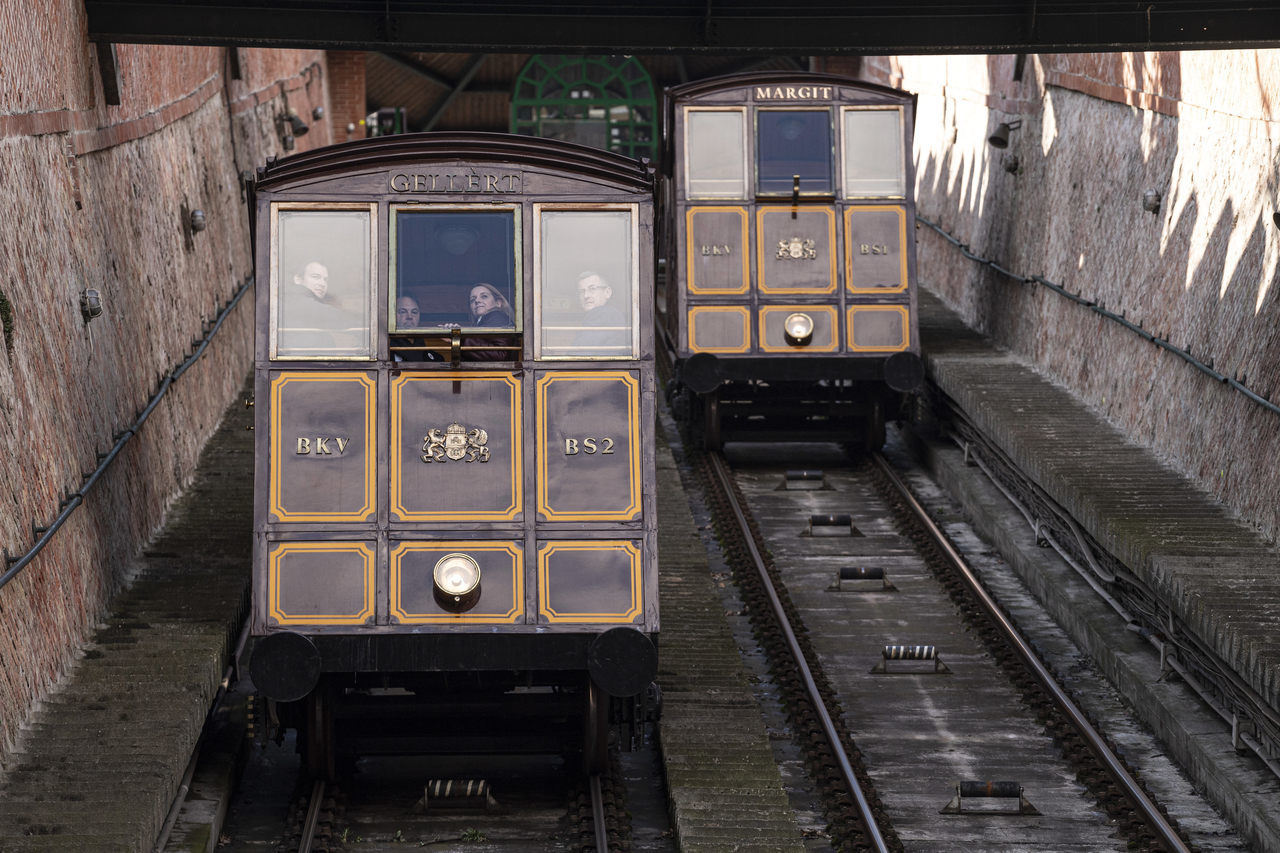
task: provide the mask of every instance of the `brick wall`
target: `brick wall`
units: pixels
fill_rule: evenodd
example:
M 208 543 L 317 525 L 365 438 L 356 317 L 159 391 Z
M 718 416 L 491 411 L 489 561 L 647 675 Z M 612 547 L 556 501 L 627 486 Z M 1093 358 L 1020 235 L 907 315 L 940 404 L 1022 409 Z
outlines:
M 283 153 L 276 117 L 292 108 L 311 126 L 296 148 L 306 150 L 332 141 L 328 120 L 313 120 L 312 108 L 328 105 L 325 55 L 318 51 L 240 50 L 240 79 L 229 79 L 230 55 L 227 49 L 117 45 L 121 105 L 103 105 L 95 47 L 86 41 L 83 3 L 59 0 L 49 15 L 20 14 L 11 3 L 0 15 L 0 158 L 4 165 L 7 210 L 0 224 L 0 317 L 7 315 L 0 352 L 0 447 L 0 547 L 15 556 L 33 545 L 32 523 L 44 525 L 57 513 L 63 495 L 75 489 L 157 388 L 158 379 L 185 358 L 203 326 L 251 272 L 246 214 L 238 174 Z M 200 362 L 182 377 L 48 548 L 0 593 L 0 759 L 33 701 L 43 696 L 104 610 L 105 599 L 127 576 L 132 558 L 156 530 L 167 506 L 188 480 L 198 452 L 248 375 L 252 356 L 252 299 L 242 300 Z M 85 323 L 78 302 L 85 287 L 101 291 L 103 316 Z M 183 208 L 205 210 L 208 229 L 191 236 L 184 230 Z
M 335 141 L 345 141 L 365 138 L 363 122 L 366 117 L 366 54 L 361 52 L 329 51 L 328 56 L 330 79 L 330 95 L 333 112 L 332 123 L 336 136 Z
M 1273 95 L 1280 83 L 1280 51 L 1245 50 L 1029 56 L 1019 81 L 1013 56 L 877 57 L 863 63 L 867 78 L 915 91 L 919 98 L 915 143 L 919 211 L 985 256 L 1022 275 L 1040 275 L 1102 304 L 1196 355 L 1276 403 L 1280 399 L 1280 232 L 1272 218 L 1280 207 L 1280 109 Z M 967 261 L 928 229 L 919 231 L 920 278 L 976 326 L 1075 392 L 1133 438 L 1222 500 L 1274 541 L 1280 533 L 1280 469 L 1269 461 L 1280 456 L 1280 417 L 1100 316 L 1040 288 L 1018 284 Z M 985 142 L 997 123 L 1022 120 L 1004 153 Z M 1150 188 L 1163 196 L 1158 213 L 1144 211 L 1141 196 Z

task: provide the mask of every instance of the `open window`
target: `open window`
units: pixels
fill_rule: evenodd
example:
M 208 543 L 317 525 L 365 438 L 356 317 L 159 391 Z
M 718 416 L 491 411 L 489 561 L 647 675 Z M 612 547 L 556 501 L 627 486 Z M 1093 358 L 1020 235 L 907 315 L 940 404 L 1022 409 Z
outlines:
M 792 195 L 797 186 L 801 195 L 834 195 L 833 142 L 830 109 L 761 109 L 756 112 L 757 130 L 757 192 L 761 195 Z
M 275 204 L 272 209 L 271 330 L 270 357 L 274 359 L 368 359 L 372 357 L 372 279 L 375 211 L 372 206 Z
M 393 276 L 389 323 L 393 359 L 403 361 L 446 360 L 455 337 L 463 360 L 509 361 L 518 358 L 521 305 L 519 263 L 516 241 L 519 230 L 517 208 L 468 207 L 394 208 L 391 251 Z
M 537 264 L 538 358 L 558 359 L 635 358 L 638 350 L 637 209 L 635 205 L 616 206 L 606 205 L 572 208 L 555 205 L 537 205 Z

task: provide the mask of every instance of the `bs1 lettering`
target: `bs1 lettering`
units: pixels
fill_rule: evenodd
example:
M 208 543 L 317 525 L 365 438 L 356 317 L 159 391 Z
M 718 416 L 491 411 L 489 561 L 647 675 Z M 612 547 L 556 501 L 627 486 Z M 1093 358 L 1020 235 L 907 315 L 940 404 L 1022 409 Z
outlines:
M 334 455 L 335 451 L 339 455 L 343 454 L 350 439 L 346 437 L 337 437 L 318 436 L 314 437 L 298 437 L 296 445 L 296 455 Z
M 602 455 L 612 455 L 614 452 L 615 440 L 609 437 L 598 437 L 587 436 L 580 438 L 564 438 L 564 455 L 571 456 L 582 454 L 587 455 L 593 455 L 598 453 Z
M 890 246 L 882 244 L 860 244 L 859 250 L 861 255 L 886 255 L 890 254 Z

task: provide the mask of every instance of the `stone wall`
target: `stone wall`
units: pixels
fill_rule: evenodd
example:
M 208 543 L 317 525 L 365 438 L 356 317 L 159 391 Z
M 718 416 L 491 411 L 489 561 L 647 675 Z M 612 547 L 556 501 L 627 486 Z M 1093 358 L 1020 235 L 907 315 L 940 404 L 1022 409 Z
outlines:
M 13 558 L 34 545 L 33 525 L 45 525 L 144 406 L 164 376 L 186 357 L 208 323 L 251 273 L 247 219 L 239 175 L 282 153 L 276 117 L 292 108 L 312 126 L 297 142 L 298 151 L 329 143 L 328 123 L 311 119 L 312 107 L 328 105 L 323 52 L 241 50 L 237 78 L 227 49 L 117 45 L 121 105 L 105 106 L 95 46 L 86 41 L 83 2 L 56 0 L 56 8 L 38 16 L 9 3 L 0 7 L 0 160 L 8 203 L 0 227 L 0 446 L 0 546 Z M 43 696 L 102 613 L 108 595 L 128 577 L 132 560 L 156 529 L 167 506 L 188 480 L 199 451 L 246 380 L 252 359 L 252 297 L 241 301 L 199 363 L 182 376 L 48 547 L 0 593 L 0 757 L 10 748 L 30 704 Z M 103 314 L 87 323 L 80 312 L 81 293 L 89 287 L 101 292 Z M 203 209 L 209 226 L 197 234 L 185 229 L 184 210 Z
M 1280 50 L 1027 56 L 1020 75 L 1014 56 L 877 57 L 862 62 L 863 77 L 918 93 L 915 155 L 919 212 L 983 255 L 1021 276 L 1040 275 L 1135 321 L 1274 402 L 1280 402 L 1280 122 Z M 1071 390 L 1131 436 L 1208 490 L 1274 541 L 1280 533 L 1280 465 L 1280 417 L 1111 321 L 1042 287 L 1019 283 L 970 261 L 929 228 L 919 230 L 920 278 L 973 324 Z M 1004 152 L 986 143 L 998 123 L 1021 120 Z M 1148 189 L 1161 194 L 1159 212 L 1144 211 L 1141 198 Z

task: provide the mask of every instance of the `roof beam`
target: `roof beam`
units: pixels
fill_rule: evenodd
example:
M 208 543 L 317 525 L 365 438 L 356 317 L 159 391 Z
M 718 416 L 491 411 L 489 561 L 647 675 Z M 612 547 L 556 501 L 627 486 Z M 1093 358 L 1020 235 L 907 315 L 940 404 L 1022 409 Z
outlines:
M 1280 44 L 1280 11 L 1243 0 L 1168 0 L 1138 3 L 1121 0 L 908 0 L 851 3 L 834 0 L 800 0 L 786 7 L 757 0 L 710 4 L 705 0 L 577 0 L 572 6 L 503 0 L 471 0 L 467 4 L 434 0 L 163 0 L 85 0 L 90 39 L 98 42 L 191 44 L 379 50 L 392 52 L 755 53 L 824 54 L 955 53 L 1025 53 L 1269 46 Z

